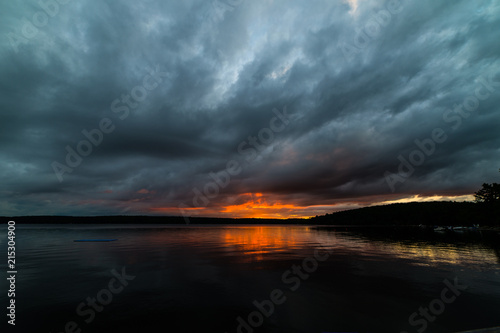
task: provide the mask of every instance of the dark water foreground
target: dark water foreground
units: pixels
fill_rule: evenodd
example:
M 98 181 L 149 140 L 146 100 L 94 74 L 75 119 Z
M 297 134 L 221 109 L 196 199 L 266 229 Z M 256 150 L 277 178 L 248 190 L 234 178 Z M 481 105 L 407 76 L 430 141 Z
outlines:
M 453 332 L 500 325 L 500 243 L 498 234 L 485 232 L 439 233 L 414 229 L 372 228 L 328 228 L 305 226 L 122 226 L 18 225 L 16 232 L 17 259 L 16 304 L 16 328 L 8 327 L 6 314 L 0 327 L 17 332 L 285 332 Z M 2 278 L 0 300 L 2 308 L 7 307 L 7 281 Z M 119 241 L 99 243 L 72 242 L 76 239 L 115 239 Z M 0 230 L 0 248 L 6 253 L 6 230 Z M 6 260 L 2 260 L 1 270 L 7 271 Z

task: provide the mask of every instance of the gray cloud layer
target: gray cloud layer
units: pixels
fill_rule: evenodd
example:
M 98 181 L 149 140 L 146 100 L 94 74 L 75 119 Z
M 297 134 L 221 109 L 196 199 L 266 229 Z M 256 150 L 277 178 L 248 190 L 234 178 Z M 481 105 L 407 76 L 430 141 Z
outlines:
M 224 170 L 231 159 L 242 163 L 242 169 L 208 206 L 238 205 L 246 193 L 263 193 L 266 200 L 305 207 L 355 203 L 366 204 L 416 195 L 464 195 L 473 192 L 485 181 L 497 181 L 500 164 L 499 110 L 500 94 L 500 4 L 495 1 L 294 1 L 202 0 L 178 1 L 70 1 L 63 3 L 49 1 L 33 1 L 0 3 L 0 88 L 0 209 L 1 215 L 149 213 L 151 207 L 193 206 L 193 188 L 201 188 L 211 180 L 209 173 Z M 66 172 L 61 183 L 53 170 L 53 161 L 66 165 L 66 145 L 76 150 L 79 142 L 86 139 L 81 130 L 95 130 L 106 117 L 114 127 L 71 173 Z M 394 192 L 387 184 L 386 171 L 398 176 L 399 155 L 408 160 L 416 147 L 415 140 L 430 139 L 435 128 L 441 128 L 446 136 L 404 182 L 394 182 Z M 259 133 L 285 106 L 291 120 L 250 163 L 237 147 Z M 479 102 L 473 111 L 455 109 L 456 104 Z

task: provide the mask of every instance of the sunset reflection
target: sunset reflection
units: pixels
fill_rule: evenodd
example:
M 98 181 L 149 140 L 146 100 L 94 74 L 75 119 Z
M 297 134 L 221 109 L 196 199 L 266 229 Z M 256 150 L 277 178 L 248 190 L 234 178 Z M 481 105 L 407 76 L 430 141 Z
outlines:
M 290 251 L 306 244 L 309 237 L 303 232 L 304 228 L 298 229 L 287 227 L 278 227 L 259 226 L 255 227 L 246 227 L 228 228 L 224 230 L 223 236 L 222 240 L 229 251 L 235 251 L 246 256 L 250 256 L 255 260 L 263 260 L 265 254 L 273 254 Z
M 482 265 L 486 264 L 495 265 L 498 259 L 493 249 L 487 249 L 476 246 L 469 246 L 465 248 L 460 248 L 454 245 L 448 244 L 435 245 L 413 244 L 395 243 L 388 246 L 384 250 L 401 259 L 409 259 L 419 261 L 415 264 L 427 266 L 437 266 L 442 267 L 443 264 L 448 265 Z
M 455 244 L 399 241 L 390 241 L 370 240 L 351 231 L 319 231 L 313 227 L 292 225 L 271 226 L 267 225 L 253 226 L 249 225 L 231 226 L 187 226 L 162 228 L 153 233 L 148 233 L 148 243 L 151 247 L 160 245 L 165 248 L 178 246 L 194 249 L 209 246 L 242 262 L 252 262 L 268 260 L 277 260 L 287 256 L 302 258 L 314 249 L 318 247 L 331 250 L 334 256 L 358 256 L 371 261 L 383 261 L 388 258 L 409 261 L 418 266 L 430 266 L 441 267 L 445 265 L 474 266 L 479 268 L 490 265 L 496 265 L 500 259 L 495 250 L 479 245 L 459 246 Z
M 350 252 L 365 256 L 369 256 L 375 258 L 385 258 L 402 259 L 412 261 L 413 265 L 442 267 L 444 265 L 453 265 L 482 267 L 490 265 L 496 265 L 500 259 L 496 252 L 492 249 L 477 245 L 460 246 L 455 244 L 441 243 L 432 244 L 424 242 L 390 241 L 379 241 L 369 240 L 364 237 L 358 237 L 355 233 L 333 232 L 329 232 L 320 237 L 315 240 L 324 247 L 339 252 Z

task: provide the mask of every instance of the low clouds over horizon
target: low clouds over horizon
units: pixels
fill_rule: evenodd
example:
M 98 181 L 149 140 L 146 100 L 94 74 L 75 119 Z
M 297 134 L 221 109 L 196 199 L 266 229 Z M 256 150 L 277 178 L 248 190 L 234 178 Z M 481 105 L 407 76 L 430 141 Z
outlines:
M 275 217 L 312 216 L 337 210 L 400 200 L 465 200 L 485 182 L 498 182 L 500 163 L 499 109 L 500 95 L 500 3 L 493 1 L 294 1 L 202 0 L 180 1 L 67 1 L 30 1 L 1 3 L 0 82 L 0 160 L 1 166 L 0 215 L 77 215 L 144 214 Z

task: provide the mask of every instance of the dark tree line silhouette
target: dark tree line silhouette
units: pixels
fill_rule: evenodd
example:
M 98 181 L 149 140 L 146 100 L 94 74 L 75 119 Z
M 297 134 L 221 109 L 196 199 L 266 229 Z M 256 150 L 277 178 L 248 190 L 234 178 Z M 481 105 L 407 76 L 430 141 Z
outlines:
M 423 225 L 445 226 L 447 225 L 456 226 L 472 226 L 477 224 L 481 225 L 500 226 L 500 184 L 494 183 L 484 183 L 481 189 L 474 193 L 475 202 L 455 202 L 449 201 L 427 202 L 415 202 L 366 207 L 358 209 L 338 212 L 315 217 L 311 220 L 317 224 L 342 225 Z
M 490 183 L 483 183 L 482 187 L 479 191 L 475 192 L 475 199 L 476 203 L 479 203 L 491 205 L 498 205 L 500 202 L 500 184 L 496 183 L 488 184 Z

